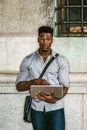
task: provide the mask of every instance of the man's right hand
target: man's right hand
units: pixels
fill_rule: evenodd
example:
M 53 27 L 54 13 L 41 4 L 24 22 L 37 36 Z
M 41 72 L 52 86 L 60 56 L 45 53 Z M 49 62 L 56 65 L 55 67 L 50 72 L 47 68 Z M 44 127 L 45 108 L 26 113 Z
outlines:
M 50 85 L 50 84 L 47 80 L 39 78 L 37 79 L 35 79 L 33 80 L 35 85 Z

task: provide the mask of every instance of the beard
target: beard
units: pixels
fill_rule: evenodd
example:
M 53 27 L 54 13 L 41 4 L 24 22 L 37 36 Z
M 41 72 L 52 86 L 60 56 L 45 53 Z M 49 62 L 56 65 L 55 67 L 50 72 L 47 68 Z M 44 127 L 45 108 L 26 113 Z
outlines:
M 48 50 L 41 50 L 44 52 L 48 52 Z
M 48 52 L 50 49 L 50 47 L 41 47 L 41 50 L 44 52 Z

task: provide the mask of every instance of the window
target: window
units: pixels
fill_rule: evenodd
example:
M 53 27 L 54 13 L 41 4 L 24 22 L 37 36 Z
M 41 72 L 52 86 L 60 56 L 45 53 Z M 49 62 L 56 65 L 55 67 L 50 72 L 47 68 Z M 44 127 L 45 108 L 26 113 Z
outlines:
M 64 37 L 70 36 L 68 37 L 77 36 L 87 36 L 87 12 L 86 14 L 87 10 L 87 0 L 55 0 L 55 8 L 54 23 L 54 31 L 55 29 L 54 34 L 55 36 Z

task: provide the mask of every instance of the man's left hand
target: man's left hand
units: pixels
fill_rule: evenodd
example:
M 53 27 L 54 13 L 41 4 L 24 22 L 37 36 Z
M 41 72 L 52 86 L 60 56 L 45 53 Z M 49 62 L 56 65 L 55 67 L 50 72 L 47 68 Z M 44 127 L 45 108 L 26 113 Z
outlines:
M 51 91 L 49 95 L 46 94 L 46 93 L 39 91 L 35 94 L 35 98 L 38 98 L 40 100 L 47 101 L 45 102 L 52 103 L 57 103 L 55 102 L 59 99 L 55 97 L 54 96 L 53 91 L 52 93 Z

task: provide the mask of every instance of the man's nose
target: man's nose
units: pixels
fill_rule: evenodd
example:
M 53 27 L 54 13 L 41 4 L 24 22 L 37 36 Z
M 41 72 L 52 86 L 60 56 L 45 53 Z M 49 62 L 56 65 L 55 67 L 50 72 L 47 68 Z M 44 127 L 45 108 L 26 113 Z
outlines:
M 47 39 L 44 39 L 44 43 L 46 44 L 47 43 Z

